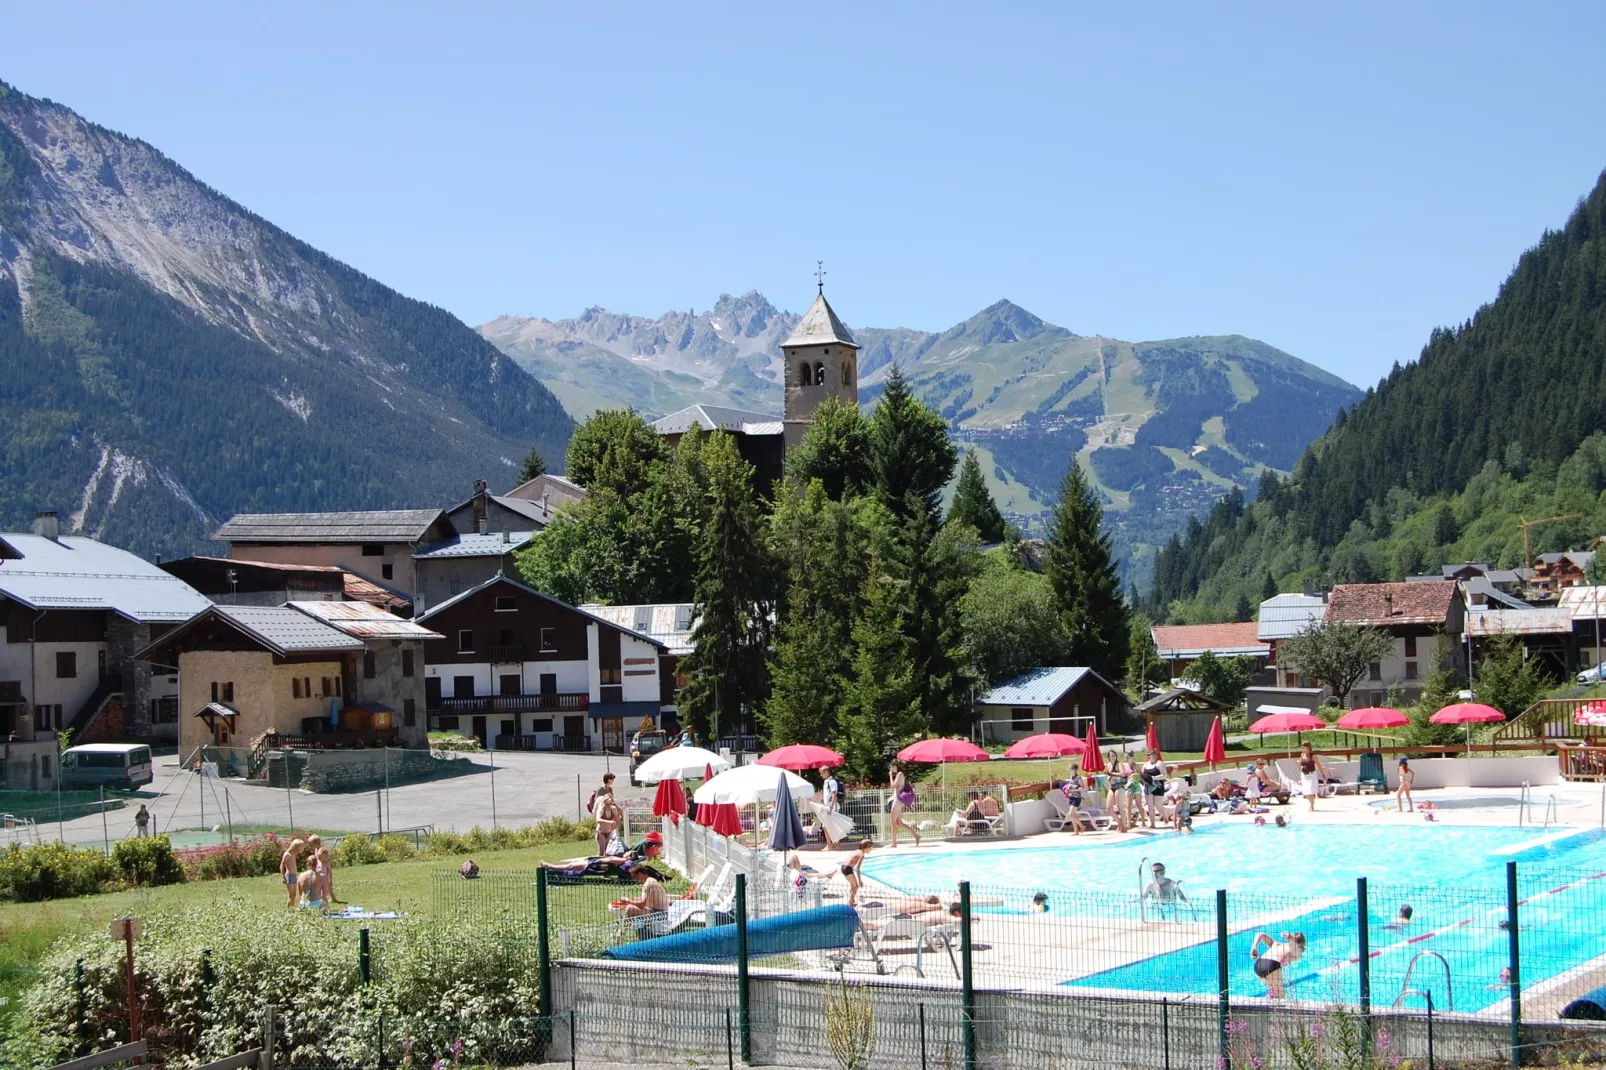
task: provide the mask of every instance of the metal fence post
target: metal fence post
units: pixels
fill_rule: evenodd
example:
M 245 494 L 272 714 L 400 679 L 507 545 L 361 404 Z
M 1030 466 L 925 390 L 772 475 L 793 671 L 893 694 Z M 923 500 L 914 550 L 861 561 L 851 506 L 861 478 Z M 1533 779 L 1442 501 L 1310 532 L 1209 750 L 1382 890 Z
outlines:
M 1433 1000 L 1432 993 L 1429 989 L 1426 993 L 1427 1017 L 1427 1070 L 1434 1070 L 1435 1066 L 1434 1051 L 1434 1033 Z
M 749 993 L 749 974 L 747 882 L 745 874 L 738 873 L 735 878 L 735 892 L 737 951 L 738 1018 L 742 1061 L 748 1064 L 752 1059 Z
M 727 1006 L 725 1009 L 725 1027 L 727 1046 L 727 1062 L 728 1070 L 734 1070 L 734 1051 L 732 1035 L 731 1009 Z
M 1169 1053 L 1169 1007 L 1168 998 L 1162 996 L 1161 1005 L 1162 1047 L 1163 1053 L 1163 1070 L 1171 1070 L 1171 1063 Z
M 1520 1066 L 1522 1054 L 1521 1041 L 1521 989 L 1517 867 L 1515 861 L 1508 861 L 1506 867 L 1510 988 L 1510 1036 L 1511 1062 L 1513 1066 Z
M 371 959 L 370 930 L 362 927 L 359 932 L 358 967 L 360 984 L 365 987 L 369 984 L 371 977 Z
M 971 889 L 968 881 L 961 881 L 959 885 L 959 902 L 961 913 L 961 955 L 963 1062 L 965 1070 L 976 1070 L 977 1063 L 976 1040 L 976 1000 L 974 988 Z
M 548 888 L 547 870 L 543 868 L 537 871 L 536 892 L 538 921 L 539 991 L 539 1011 L 543 1022 L 542 1031 L 543 1041 L 550 1043 L 550 1016 L 554 1013 L 552 990 L 552 973 L 550 947 Z
M 1371 1048 L 1371 989 L 1370 966 L 1368 887 L 1366 877 L 1357 877 L 1357 892 L 1359 995 L 1362 1031 L 1361 1039 L 1363 1060 L 1369 1056 Z
M 275 1050 L 275 1025 L 276 1007 L 270 1004 L 264 1008 L 262 1029 L 261 1052 L 258 1065 L 260 1070 L 273 1070 Z
M 923 1002 L 917 1005 L 920 1043 L 921 1070 L 928 1070 L 926 1024 L 925 1005 Z
M 85 988 L 84 983 L 83 960 L 78 958 L 75 965 L 76 1024 L 76 1036 L 80 1045 L 75 1054 L 81 1055 L 84 1042 L 86 1029 L 85 1012 Z
M 1230 978 L 1228 956 L 1227 894 L 1225 889 L 1217 889 L 1216 896 L 1218 991 L 1218 1025 L 1220 1066 L 1230 1066 L 1228 1023 Z
M 570 1040 L 570 1057 L 569 1061 L 571 1070 L 575 1070 L 577 1063 L 576 1044 L 577 1046 L 576 1013 L 572 1008 L 568 1013 Z

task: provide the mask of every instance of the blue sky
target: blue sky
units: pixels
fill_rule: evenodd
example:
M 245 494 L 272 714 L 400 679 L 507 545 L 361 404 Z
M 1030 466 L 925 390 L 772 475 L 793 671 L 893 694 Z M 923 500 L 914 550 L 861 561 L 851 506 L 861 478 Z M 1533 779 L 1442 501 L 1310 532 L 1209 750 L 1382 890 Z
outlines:
M 287 230 L 406 293 L 444 306 L 473 325 L 502 313 L 567 317 L 592 304 L 645 314 L 709 306 L 720 293 L 758 288 L 780 306 L 800 310 L 811 296 L 814 260 L 826 259 L 832 301 L 849 324 L 943 329 L 1003 296 L 1069 329 L 1135 340 L 1231 331 L 1257 337 L 1364 385 L 1417 354 L 1431 327 L 1469 317 L 1546 227 L 1558 227 L 1606 164 L 1606 3 L 1444 3 L 1044 5 L 917 4 L 449 5 L 36 5 L 0 7 L 0 78 L 154 144 L 204 180 Z

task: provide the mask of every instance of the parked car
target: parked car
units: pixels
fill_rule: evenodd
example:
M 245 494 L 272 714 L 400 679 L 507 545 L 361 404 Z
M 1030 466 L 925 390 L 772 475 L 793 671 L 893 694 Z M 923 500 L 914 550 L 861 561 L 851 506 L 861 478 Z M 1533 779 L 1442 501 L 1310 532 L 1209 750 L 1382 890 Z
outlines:
M 113 787 L 132 790 L 153 781 L 152 753 L 147 745 L 101 743 L 76 746 L 63 751 L 61 759 L 61 782 L 64 787 L 76 788 Z
M 1592 684 L 1606 682 L 1606 662 L 1579 672 L 1576 677 L 1576 682 L 1581 685 Z
M 629 770 L 630 782 L 633 786 L 638 783 L 635 777 L 636 770 L 642 762 L 670 746 L 668 734 L 662 730 L 645 730 L 637 733 L 632 740 Z

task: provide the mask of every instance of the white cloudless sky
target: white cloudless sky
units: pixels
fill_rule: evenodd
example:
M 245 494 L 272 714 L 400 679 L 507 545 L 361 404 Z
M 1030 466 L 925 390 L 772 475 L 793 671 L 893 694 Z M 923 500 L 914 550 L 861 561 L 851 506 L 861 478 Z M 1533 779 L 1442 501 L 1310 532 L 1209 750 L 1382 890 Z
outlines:
M 593 304 L 647 315 L 709 307 L 720 294 L 759 289 L 780 307 L 800 310 L 812 296 L 814 261 L 825 259 L 832 303 L 851 325 L 944 329 L 1003 296 L 1075 332 L 1138 340 L 1234 332 L 1262 339 L 1364 386 L 1418 353 L 1432 327 L 1467 319 L 1546 228 L 1558 228 L 1606 166 L 1606 3 L 1548 3 L 905 4 L 9 5 L 0 8 L 0 79 L 158 147 L 201 179 L 296 236 L 395 287 L 477 324 L 502 313 L 565 317 Z

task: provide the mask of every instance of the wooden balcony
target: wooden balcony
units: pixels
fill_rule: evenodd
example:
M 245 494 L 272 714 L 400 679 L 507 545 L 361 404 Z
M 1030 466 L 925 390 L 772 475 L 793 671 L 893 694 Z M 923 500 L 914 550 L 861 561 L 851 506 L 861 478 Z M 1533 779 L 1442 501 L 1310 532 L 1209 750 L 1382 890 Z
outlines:
M 583 712 L 589 709 L 589 695 L 584 693 L 561 693 L 511 696 L 484 696 L 468 698 L 441 698 L 437 704 L 428 704 L 426 712 L 430 714 L 495 714 L 534 713 L 554 711 Z

